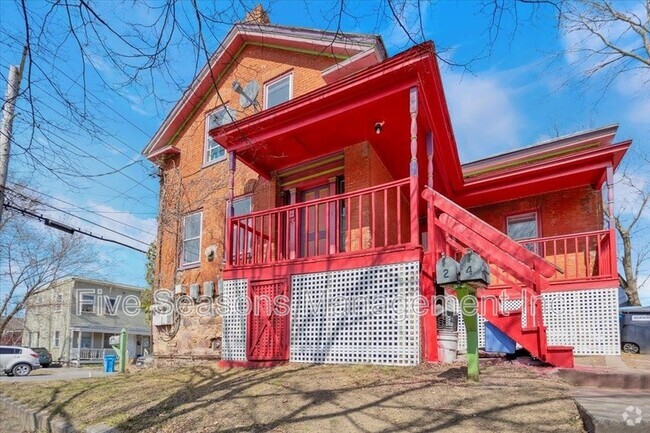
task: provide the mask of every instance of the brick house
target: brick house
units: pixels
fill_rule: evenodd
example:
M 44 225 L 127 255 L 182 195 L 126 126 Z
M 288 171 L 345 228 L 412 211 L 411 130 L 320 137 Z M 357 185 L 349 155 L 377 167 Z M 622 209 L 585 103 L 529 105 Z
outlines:
M 0 345 L 13 346 L 20 346 L 22 343 L 23 337 L 24 319 L 21 317 L 12 317 L 8 322 L 5 328 L 0 336 Z
M 467 164 L 460 163 L 432 42 L 424 43 L 389 58 L 379 37 L 271 25 L 259 8 L 245 22 L 235 25 L 144 149 L 145 156 L 160 167 L 161 183 L 156 286 L 193 299 L 183 314 L 154 316 L 153 333 L 157 358 L 162 361 L 213 359 L 236 365 L 267 365 L 283 361 L 408 365 L 437 360 L 437 322 L 433 298 L 446 292 L 435 284 L 435 262 L 441 255 L 456 256 L 471 248 L 489 261 L 493 284 L 478 293 L 480 299 L 501 294 L 497 310 L 479 309 L 480 316 L 539 358 L 555 365 L 571 365 L 573 354 L 618 354 L 616 245 L 614 231 L 604 219 L 603 205 L 613 208 L 612 175 L 631 142 L 615 143 L 616 125 L 587 131 Z M 417 305 L 421 296 L 430 301 L 399 315 L 342 309 L 334 301 L 340 297 Z M 267 304 L 278 299 L 288 314 L 280 314 Z M 262 311 L 246 310 L 246 303 Z

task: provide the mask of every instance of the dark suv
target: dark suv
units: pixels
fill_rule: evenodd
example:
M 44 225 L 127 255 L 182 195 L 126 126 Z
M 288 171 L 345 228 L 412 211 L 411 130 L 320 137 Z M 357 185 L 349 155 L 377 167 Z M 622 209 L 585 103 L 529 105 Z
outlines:
M 30 348 L 39 355 L 39 362 L 42 367 L 47 368 L 49 367 L 52 361 L 52 356 L 50 352 L 45 348 L 41 347 L 32 347 L 34 348 Z

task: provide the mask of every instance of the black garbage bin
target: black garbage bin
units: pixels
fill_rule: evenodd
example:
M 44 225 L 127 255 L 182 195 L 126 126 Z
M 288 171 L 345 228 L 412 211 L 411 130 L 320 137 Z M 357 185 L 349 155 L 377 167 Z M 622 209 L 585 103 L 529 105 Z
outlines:
M 650 308 L 646 307 L 637 307 L 635 308 L 625 308 L 620 311 L 620 320 L 621 342 L 623 351 L 629 353 L 646 353 L 650 351 Z

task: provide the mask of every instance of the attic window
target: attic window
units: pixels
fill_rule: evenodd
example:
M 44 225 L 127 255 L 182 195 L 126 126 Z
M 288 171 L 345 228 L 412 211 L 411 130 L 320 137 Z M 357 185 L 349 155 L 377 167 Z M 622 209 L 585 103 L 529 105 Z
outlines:
M 205 125 L 205 137 L 206 141 L 205 148 L 205 156 L 204 160 L 205 164 L 225 159 L 225 151 L 223 147 L 213 140 L 209 133 L 210 130 L 229 123 L 236 119 L 236 113 L 234 109 L 225 106 L 217 109 L 207 115 Z
M 264 87 L 264 107 L 265 109 L 273 107 L 289 100 L 292 98 L 293 85 L 292 82 L 292 72 L 268 83 Z

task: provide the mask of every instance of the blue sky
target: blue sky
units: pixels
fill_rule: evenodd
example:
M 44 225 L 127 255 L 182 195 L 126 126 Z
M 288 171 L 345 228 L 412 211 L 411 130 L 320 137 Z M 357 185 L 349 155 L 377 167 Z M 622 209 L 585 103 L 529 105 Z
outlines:
M 464 162 L 557 136 L 613 123 L 620 123 L 618 140 L 632 138 L 637 149 L 650 150 L 650 92 L 640 84 L 645 78 L 629 74 L 607 85 L 606 75 L 596 76 L 586 82 L 576 79 L 583 67 L 579 54 L 570 51 L 583 43 L 579 35 L 565 33 L 557 27 L 550 12 L 541 11 L 532 21 L 525 9 L 521 9 L 517 28 L 509 16 L 503 17 L 501 31 L 492 46 L 487 32 L 490 16 L 480 11 L 479 3 L 450 1 L 433 4 L 423 3 L 422 14 L 423 36 L 419 32 L 418 12 L 414 6 L 398 11 L 416 40 L 432 39 L 444 57 L 455 63 L 469 63 L 467 68 L 442 65 L 444 85 L 461 157 Z M 51 204 L 126 234 L 145 243 L 154 239 L 158 184 L 153 167 L 138 154 L 154 133 L 184 85 L 189 83 L 194 73 L 193 60 L 182 49 L 175 51 L 174 77 L 178 85 L 161 82 L 156 91 L 168 101 L 161 104 L 136 85 L 119 86 L 121 77 L 107 60 L 99 56 L 88 58 L 88 109 L 107 132 L 93 137 L 71 128 L 66 135 L 59 133 L 37 137 L 55 147 L 60 146 L 75 150 L 75 144 L 98 159 L 83 155 L 75 163 L 83 173 L 99 175 L 132 164 L 118 174 L 75 179 L 72 187 L 28 165 L 18 149 L 10 167 L 14 180 L 28 180 L 34 188 L 55 198 L 43 198 Z M 344 31 L 381 34 L 391 56 L 413 44 L 391 17 L 376 12 L 373 2 L 350 2 L 340 25 Z M 266 4 L 272 23 L 334 30 L 337 24 L 332 18 L 336 6 L 328 2 L 311 3 L 308 8 L 304 2 L 274 1 Z M 98 244 L 100 255 L 113 264 L 103 271 L 103 277 L 128 284 L 144 285 L 144 258 L 142 254 L 122 248 Z M 4 79 L 9 63 L 18 63 L 21 48 L 14 38 L 22 38 L 19 10 L 14 2 L 0 2 L 0 27 L 4 36 L 0 42 L 0 68 Z M 77 96 L 81 95 L 77 79 L 81 66 L 70 47 L 61 61 L 47 66 L 65 88 Z M 150 22 L 151 16 L 145 8 L 125 3 L 103 2 L 97 7 L 112 17 L 128 16 L 135 21 Z M 65 110 L 42 82 L 36 82 L 34 91 L 50 118 L 63 122 Z M 59 212 L 44 207 L 43 213 L 145 249 L 145 244 L 90 226 Z M 230 26 L 217 25 L 206 38 L 212 49 Z M 619 202 L 632 206 L 635 198 L 629 188 L 617 188 Z M 639 167 L 635 172 L 638 183 L 650 182 L 648 170 Z M 45 13 L 44 4 L 31 3 L 37 14 Z M 17 141 L 26 140 L 25 131 L 16 130 Z M 643 294 L 646 303 L 650 303 L 650 289 Z M 650 215 L 645 214 L 645 224 L 650 225 Z M 113 91 L 107 91 L 106 83 L 112 84 Z M 27 106 L 20 102 L 18 113 Z

